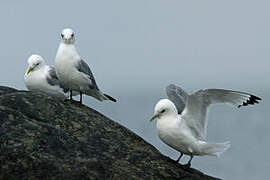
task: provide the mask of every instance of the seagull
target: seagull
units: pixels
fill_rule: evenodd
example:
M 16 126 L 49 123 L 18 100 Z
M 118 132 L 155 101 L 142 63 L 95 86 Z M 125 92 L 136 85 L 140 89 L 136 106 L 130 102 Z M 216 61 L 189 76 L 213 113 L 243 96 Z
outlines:
M 244 92 L 220 89 L 202 89 L 193 93 L 189 94 L 179 87 L 173 84 L 168 85 L 166 88 L 168 99 L 162 99 L 155 105 L 154 114 L 150 120 L 150 122 L 157 118 L 157 132 L 160 139 L 167 145 L 180 152 L 180 157 L 176 160 L 177 164 L 184 154 L 191 156 L 188 162 L 185 166 L 190 167 L 193 156 L 203 156 L 207 155 L 214 156 L 219 156 L 230 147 L 230 142 L 216 143 L 210 143 L 203 140 L 206 136 L 207 114 L 208 107 L 212 104 L 219 103 L 229 103 L 239 108 L 243 106 L 258 104 L 261 98 Z
M 116 100 L 110 96 L 104 93 L 99 89 L 92 73 L 89 67 L 86 62 L 82 59 L 78 53 L 74 44 L 75 40 L 74 32 L 71 28 L 67 28 L 62 31 L 61 36 L 61 40 L 56 56 L 55 60 L 55 64 L 56 72 L 57 76 L 64 87 L 70 89 L 70 100 L 72 100 L 72 91 L 74 90 L 80 92 L 80 103 L 82 103 L 82 93 L 93 97 L 101 101 L 106 100 L 110 100 L 116 103 Z
M 60 83 L 56 75 L 55 69 L 45 64 L 45 60 L 39 55 L 33 54 L 28 59 L 28 67 L 24 77 L 24 81 L 26 86 L 28 90 L 33 91 L 37 91 L 45 93 L 54 96 L 64 99 L 68 96 L 67 95 L 68 90 L 63 88 Z

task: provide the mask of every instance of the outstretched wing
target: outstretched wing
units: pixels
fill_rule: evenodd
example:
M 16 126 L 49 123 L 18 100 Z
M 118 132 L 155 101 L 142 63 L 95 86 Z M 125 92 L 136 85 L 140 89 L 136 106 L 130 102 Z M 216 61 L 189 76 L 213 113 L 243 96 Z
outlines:
M 219 89 L 207 89 L 203 90 L 200 90 L 190 95 L 187 101 L 186 106 L 181 116 L 184 121 L 185 121 L 187 126 L 192 130 L 194 135 L 198 138 L 205 138 L 206 136 L 207 117 L 206 119 L 207 112 L 207 109 L 210 104 L 219 103 L 228 103 L 233 105 L 237 107 L 246 106 L 250 104 L 252 105 L 258 103 L 262 99 L 258 97 L 244 92 L 242 92 Z
M 93 74 L 90 69 L 86 62 L 81 59 L 78 63 L 77 66 L 78 71 L 79 71 L 83 73 L 88 76 L 88 77 L 91 81 L 90 89 L 91 87 L 91 89 L 95 89 L 99 90 L 99 89 L 94 78 Z
M 178 114 L 181 114 L 184 109 L 189 95 L 182 89 L 179 87 L 173 84 L 171 84 L 166 87 L 166 92 L 168 97 L 175 105 L 178 111 Z

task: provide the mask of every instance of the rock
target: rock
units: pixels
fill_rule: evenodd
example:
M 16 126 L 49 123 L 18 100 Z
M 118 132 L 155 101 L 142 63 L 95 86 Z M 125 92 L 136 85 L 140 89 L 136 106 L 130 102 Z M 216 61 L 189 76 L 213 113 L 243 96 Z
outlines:
M 129 130 L 92 109 L 73 101 L 60 101 L 44 94 L 18 90 L 6 87 L 0 87 L 0 120 L 1 124 L 0 131 L 0 179 L 161 179 L 208 180 L 217 179 L 208 176 L 192 168 L 187 169 L 162 155 L 157 149 Z

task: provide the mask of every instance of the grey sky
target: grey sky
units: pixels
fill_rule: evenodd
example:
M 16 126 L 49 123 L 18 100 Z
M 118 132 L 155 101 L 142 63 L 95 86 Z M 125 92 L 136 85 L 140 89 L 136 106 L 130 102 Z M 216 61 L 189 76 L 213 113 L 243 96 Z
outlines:
M 1 84 L 21 89 L 25 89 L 23 77 L 27 67 L 27 58 L 34 53 L 40 54 L 49 65 L 54 65 L 54 60 L 60 39 L 60 34 L 63 28 L 70 27 L 75 31 L 76 43 L 78 51 L 91 68 L 100 89 L 118 99 L 119 104 L 100 103 L 86 96 L 87 105 L 95 108 L 134 131 L 154 145 L 164 154 L 176 158 L 178 154 L 160 141 L 155 133 L 155 124 L 148 124 L 147 119 L 153 114 L 153 107 L 159 98 L 166 97 L 164 89 L 166 85 L 173 82 L 180 86 L 188 92 L 202 88 L 224 88 L 245 91 L 263 97 L 263 102 L 258 106 L 241 110 L 229 108 L 221 109 L 217 107 L 215 112 L 209 116 L 209 129 L 210 139 L 215 142 L 221 142 L 228 137 L 232 142 L 232 148 L 219 159 L 194 159 L 195 167 L 207 173 L 229 179 L 238 173 L 237 179 L 241 179 L 243 173 L 250 172 L 249 177 L 259 178 L 270 168 L 264 161 L 270 147 L 269 142 L 269 128 L 270 124 L 268 119 L 270 83 L 269 79 L 270 53 L 270 10 L 270 2 L 266 0 L 253 1 L 249 0 L 188 0 L 184 1 L 174 0 L 138 0 L 134 1 L 126 0 L 67 1 L 59 0 L 54 1 L 12 0 L 0 2 L 0 32 L 1 36 L 0 51 L 1 64 L 0 69 L 0 80 Z M 260 142 L 252 149 L 245 146 L 250 140 Z M 231 167 L 234 158 L 238 158 L 238 168 Z M 256 169 L 257 174 L 253 172 L 258 162 L 263 163 L 261 167 Z M 219 114 L 224 115 L 217 121 L 211 120 L 212 116 L 215 120 Z M 257 162 L 250 154 L 257 154 Z M 235 133 L 228 133 L 228 129 Z M 227 164 L 225 170 L 223 163 Z M 140 107 L 137 103 L 143 103 Z
M 59 34 L 64 27 L 72 27 L 76 33 L 76 42 L 79 52 L 92 68 L 98 82 L 99 86 L 115 92 L 124 91 L 123 86 L 132 89 L 140 85 L 141 88 L 162 87 L 170 81 L 182 84 L 186 86 L 193 86 L 203 81 L 206 87 L 214 87 L 239 86 L 239 82 L 244 87 L 255 85 L 269 87 L 269 83 L 265 84 L 264 78 L 269 74 L 269 25 L 268 21 L 270 14 L 267 8 L 270 4 L 268 1 L 163 1 L 154 0 L 142 1 L 126 1 L 82 1 L 78 2 L 58 1 L 49 1 L 49 3 L 33 1 L 22 1 L 4 2 L 0 7 L 0 15 L 2 40 L 0 56 L 5 65 L 0 67 L 0 81 L 5 84 L 20 88 L 24 87 L 22 79 L 26 66 L 26 60 L 31 53 L 39 53 L 46 59 L 48 64 L 53 65 L 55 56 L 59 41 Z

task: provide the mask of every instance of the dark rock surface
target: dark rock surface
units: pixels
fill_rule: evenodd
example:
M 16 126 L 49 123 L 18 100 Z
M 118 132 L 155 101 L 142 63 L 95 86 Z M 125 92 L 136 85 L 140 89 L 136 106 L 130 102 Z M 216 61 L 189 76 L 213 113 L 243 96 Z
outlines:
M 18 90 L 6 87 L 0 87 L 0 179 L 181 179 L 185 180 L 214 179 L 194 169 L 187 169 L 159 153 L 154 147 L 129 130 L 92 109 L 74 102 L 68 101 L 63 102 L 43 94 Z

